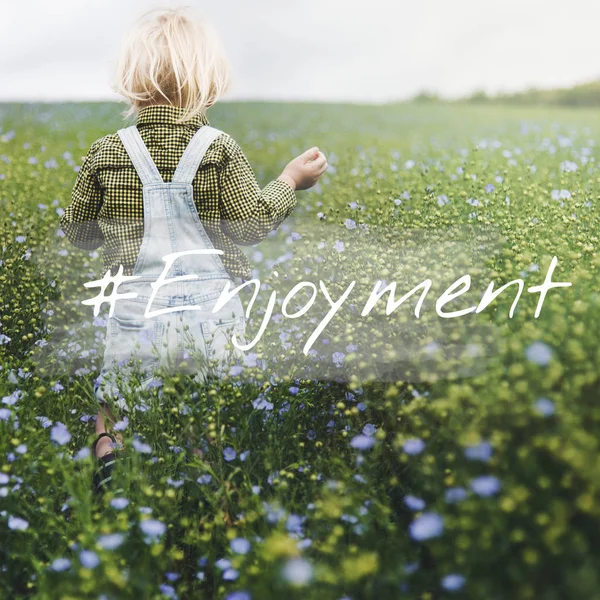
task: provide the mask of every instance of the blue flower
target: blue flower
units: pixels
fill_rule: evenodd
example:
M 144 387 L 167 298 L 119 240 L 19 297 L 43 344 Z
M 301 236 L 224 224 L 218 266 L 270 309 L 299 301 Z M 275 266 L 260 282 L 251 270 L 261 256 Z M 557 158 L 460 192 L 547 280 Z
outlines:
M 361 450 L 367 450 L 373 447 L 375 443 L 375 439 L 371 436 L 365 435 L 360 434 L 351 439 L 350 445 L 354 448 Z
M 223 450 L 223 456 L 225 460 L 229 462 L 235 459 L 237 455 L 235 450 L 231 447 L 228 447 Z
M 337 240 L 336 241 L 333 246 L 334 249 L 339 253 L 341 253 L 343 250 L 344 252 L 345 245 L 343 241 Z
M 415 519 L 410 526 L 410 534 L 413 539 L 417 541 L 421 541 L 440 536 L 442 534 L 444 527 L 442 517 L 435 513 L 429 512 L 423 514 Z
M 227 581 L 232 581 L 236 580 L 239 576 L 239 571 L 234 568 L 229 568 L 223 572 L 223 579 Z
M 243 538 L 236 538 L 230 541 L 230 546 L 233 552 L 240 554 L 245 554 L 249 551 L 251 546 L 249 541 Z
M 91 452 L 90 448 L 86 446 L 87 447 L 83 447 L 73 456 L 74 460 L 78 461 L 85 460 L 90 456 Z
M 159 378 L 154 378 L 147 384 L 147 388 L 150 389 L 161 387 L 163 384 L 162 380 L 158 379 Z
M 344 363 L 345 358 L 345 354 L 341 352 L 337 352 L 333 353 L 332 357 L 334 364 L 338 367 L 342 367 Z
M 143 442 L 142 442 L 138 439 L 134 439 L 134 440 L 132 444 L 134 448 L 137 452 L 144 453 L 151 453 L 152 451 L 151 447 L 147 444 Z
M 295 514 L 290 514 L 286 521 L 286 530 L 291 533 L 302 534 L 302 525 L 305 519 L 305 518 Z
M 70 560 L 66 558 L 57 558 L 50 564 L 50 569 L 57 572 L 61 572 L 65 571 L 70 568 L 71 564 Z
M 491 457 L 492 453 L 492 447 L 490 443 L 486 441 L 483 441 L 476 445 L 467 447 L 464 452 L 466 457 L 470 460 L 477 460 L 485 462 L 488 462 Z
M 212 480 L 212 476 L 209 474 L 205 474 L 198 477 L 197 482 L 201 484 L 208 484 Z
M 177 598 L 175 590 L 172 585 L 164 584 L 160 584 L 159 587 L 161 593 L 169 598 Z
M 84 550 L 79 554 L 81 564 L 86 568 L 93 569 L 99 565 L 100 560 L 96 553 L 88 550 Z
M 456 591 L 462 588 L 465 582 L 465 578 L 459 574 L 450 574 L 442 578 L 441 583 L 443 588 L 449 591 Z
M 254 408 L 260 410 L 272 410 L 274 405 L 271 402 L 267 401 L 265 397 L 261 394 L 252 402 Z
M 349 230 L 355 229 L 356 227 L 356 223 L 354 220 L 347 218 L 344 222 L 345 227 Z
M 546 417 L 553 415 L 555 411 L 555 407 L 553 402 L 547 398 L 539 398 L 534 404 L 535 409 L 541 414 Z
M 225 558 L 221 558 L 215 562 L 215 566 L 221 570 L 225 570 L 231 567 L 232 564 L 230 560 Z
M 527 360 L 541 366 L 545 366 L 548 365 L 552 358 L 553 354 L 551 348 L 543 342 L 536 341 L 527 348 L 525 353 Z
M 98 539 L 98 543 L 101 548 L 108 550 L 113 550 L 117 548 L 122 544 L 124 540 L 124 535 L 117 533 L 100 536 Z
M 49 417 L 43 416 L 38 416 L 34 418 L 39 421 L 43 428 L 45 429 L 51 426 L 52 425 L 52 421 L 47 418 Z
M 17 389 L 11 394 L 2 398 L 2 403 L 7 405 L 9 406 L 13 406 L 19 400 L 24 396 L 24 393 L 20 390 Z
M 498 492 L 501 488 L 500 480 L 493 476 L 481 476 L 472 480 L 470 486 L 473 492 L 482 497 L 488 497 Z
M 421 439 L 417 438 L 413 438 L 404 442 L 403 447 L 404 452 L 410 455 L 416 455 L 422 452 L 425 447 L 425 443 Z
M 570 161 L 566 160 L 562 162 L 561 161 L 560 167 L 561 171 L 566 172 L 573 172 L 577 171 L 578 167 L 577 163 Z
M 411 495 L 407 495 L 404 499 L 404 503 L 408 506 L 408 508 L 415 511 L 419 511 L 425 509 L 426 503 L 422 499 Z
M 127 416 L 126 416 L 122 418 L 124 419 L 118 421 L 112 428 L 116 431 L 123 431 L 128 426 L 129 422 L 129 420 Z
M 486 193 L 490 193 L 494 191 L 495 190 L 495 186 L 491 184 L 487 184 L 484 189 Z
M 8 521 L 8 526 L 10 530 L 17 531 L 23 531 L 27 529 L 30 524 L 24 519 L 10 515 Z
M 456 503 L 462 501 L 467 498 L 467 493 L 465 489 L 461 487 L 453 487 L 455 488 L 450 488 L 446 490 L 445 495 L 445 501 L 448 503 Z
M 376 435 L 374 434 L 378 431 L 375 425 L 369 423 L 364 426 L 362 431 L 364 435 L 371 436 Z
M 118 498 L 113 498 L 110 503 L 110 505 L 114 508 L 118 510 L 121 510 L 125 508 L 129 505 L 129 501 L 127 498 L 121 497 L 116 497 Z
M 283 576 L 286 581 L 295 585 L 305 585 L 311 581 L 313 573 L 313 570 L 311 564 L 303 558 L 295 558 L 288 560 L 282 571 Z
M 167 483 L 172 486 L 176 488 L 178 488 L 182 486 L 185 482 L 184 478 L 180 480 L 175 480 L 170 477 L 169 476 L 166 480 Z
M 244 355 L 243 360 L 244 365 L 248 367 L 254 367 L 258 366 L 258 355 L 255 353 L 249 352 Z
M 262 502 L 265 509 L 267 521 L 270 523 L 276 523 L 285 517 L 286 511 L 282 508 L 275 506 L 273 506 L 266 502 Z
M 71 438 L 71 435 L 64 424 L 60 422 L 56 422 L 58 423 L 51 429 L 51 439 L 61 445 L 68 443 Z
M 251 595 L 246 591 L 236 591 L 229 593 L 225 598 L 225 600 L 251 600 Z
M 144 534 L 150 537 L 158 537 L 164 534 L 166 530 L 166 526 L 162 522 L 155 519 L 147 519 L 140 522 L 140 528 Z

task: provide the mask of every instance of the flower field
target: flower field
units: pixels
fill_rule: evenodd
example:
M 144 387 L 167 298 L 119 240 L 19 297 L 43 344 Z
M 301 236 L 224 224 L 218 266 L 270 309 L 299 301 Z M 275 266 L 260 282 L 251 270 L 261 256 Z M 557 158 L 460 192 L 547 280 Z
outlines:
M 260 284 L 248 321 L 247 341 L 264 332 L 223 380 L 200 384 L 185 376 L 156 372 L 152 387 L 140 393 L 121 392 L 129 408 L 116 425 L 125 440 L 114 481 L 126 492 L 92 495 L 95 383 L 101 365 L 108 303 L 96 317 L 87 300 L 99 292 L 83 285 L 104 276 L 101 249 L 83 250 L 71 245 L 58 225 L 83 157 L 93 141 L 124 126 L 118 104 L 0 104 L 0 598 L 122 599 L 194 598 L 324 600 L 481 598 L 547 600 L 600 598 L 600 318 L 599 272 L 600 116 L 595 111 L 459 105 L 362 106 L 302 104 L 223 103 L 209 111 L 210 124 L 232 134 L 246 153 L 262 186 L 275 177 L 293 156 L 316 144 L 328 157 L 330 168 L 315 188 L 300 193 L 293 215 L 258 246 L 245 248 Z M 377 300 L 373 285 L 392 286 Z M 544 280 L 566 284 L 542 291 Z

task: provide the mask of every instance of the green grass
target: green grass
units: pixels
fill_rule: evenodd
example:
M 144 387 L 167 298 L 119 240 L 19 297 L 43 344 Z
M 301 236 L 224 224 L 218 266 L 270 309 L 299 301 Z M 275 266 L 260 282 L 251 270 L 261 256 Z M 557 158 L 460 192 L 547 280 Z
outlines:
M 78 163 L 94 140 L 123 126 L 119 104 L 0 105 L 0 399 L 0 598 L 227 598 L 231 600 L 408 598 L 529 599 L 600 598 L 599 405 L 598 184 L 600 117 L 595 111 L 449 105 L 362 106 L 226 102 L 208 112 L 211 124 L 229 133 L 241 144 L 263 186 L 295 155 L 316 144 L 329 157 L 330 169 L 315 189 L 300 193 L 293 216 L 256 248 L 245 248 L 264 286 L 251 316 L 249 337 L 257 333 L 271 291 L 277 292 L 276 316 L 288 290 L 302 280 L 315 284 L 316 301 L 301 319 L 272 319 L 241 372 L 211 385 L 198 385 L 184 377 L 160 377 L 160 385 L 140 396 L 124 394 L 131 410 L 121 423 L 126 449 L 115 476 L 128 502 L 94 498 L 89 487 L 95 462 L 84 452 L 94 438 L 94 381 L 100 369 L 105 321 L 80 302 L 94 294 L 82 285 L 103 275 L 101 251 L 78 250 L 58 235 L 60 209 L 68 205 Z M 476 306 L 487 287 L 522 279 L 525 288 L 510 319 L 517 286 L 513 285 L 480 312 L 445 320 L 435 314 L 435 298 L 465 273 L 470 275 L 470 289 L 447 305 L 446 311 Z M 397 282 L 396 299 L 427 278 L 433 283 L 416 318 L 416 294 L 387 316 L 384 297 L 368 316 L 360 313 L 376 281 Z M 346 300 L 305 355 L 303 346 L 330 308 L 322 287 L 336 300 L 356 281 Z M 552 279 L 573 285 L 550 291 L 536 319 L 538 296 L 526 290 L 542 283 L 554 255 L 558 261 Z M 310 298 L 306 289 L 287 308 L 292 313 Z M 149 518 L 165 525 L 154 537 L 146 534 Z M 186 445 L 190 440 L 205 450 L 200 461 Z

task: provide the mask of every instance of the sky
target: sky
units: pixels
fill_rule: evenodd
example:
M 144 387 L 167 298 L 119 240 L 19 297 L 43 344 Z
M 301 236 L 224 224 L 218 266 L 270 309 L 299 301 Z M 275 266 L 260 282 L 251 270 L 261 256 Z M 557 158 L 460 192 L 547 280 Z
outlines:
M 431 91 L 448 98 L 462 97 L 480 89 L 489 93 L 518 91 L 533 86 L 545 88 L 567 86 L 600 78 L 600 3 L 596 0 L 394 0 L 223 0 L 208 2 L 201 0 L 151 2 L 147 0 L 0 0 L 2 31 L 0 38 L 0 101 L 119 100 L 111 88 L 111 79 L 119 44 L 128 27 L 148 8 L 186 4 L 195 8 L 215 25 L 233 68 L 233 80 L 227 99 L 340 101 L 376 103 L 408 99 L 421 91 Z

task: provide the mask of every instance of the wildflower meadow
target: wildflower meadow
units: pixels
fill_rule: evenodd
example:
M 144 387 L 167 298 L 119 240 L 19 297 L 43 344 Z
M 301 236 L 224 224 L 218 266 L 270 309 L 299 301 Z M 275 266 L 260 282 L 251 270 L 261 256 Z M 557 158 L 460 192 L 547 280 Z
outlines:
M 410 104 L 373 106 L 325 104 L 225 103 L 209 110 L 210 124 L 231 134 L 244 149 L 262 186 L 272 179 L 293 156 L 315 144 L 328 156 L 329 170 L 313 189 L 299 193 L 293 215 L 257 246 L 242 247 L 252 262 L 257 294 L 248 317 L 246 341 L 261 336 L 220 380 L 197 383 L 190 376 L 156 371 L 150 388 L 134 393 L 125 383 L 120 390 L 128 407 L 115 426 L 125 442 L 113 480 L 124 492 L 92 493 L 94 423 L 97 407 L 93 386 L 100 370 L 109 306 L 105 303 L 97 315 L 87 301 L 99 292 L 83 284 L 103 278 L 102 248 L 86 250 L 72 246 L 58 225 L 84 155 L 95 140 L 124 126 L 120 104 L 0 104 L 0 598 L 120 599 L 203 598 L 235 600 L 494 599 L 600 599 L 600 318 L 599 274 L 600 116 L 592 109 Z M 253 287 L 239 292 L 246 305 Z M 542 290 L 545 280 L 565 284 Z

